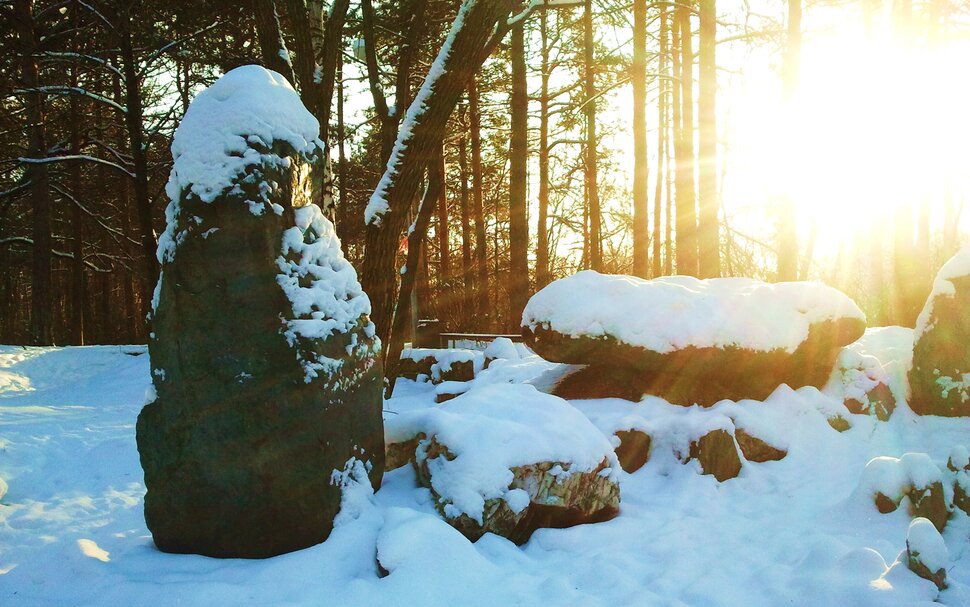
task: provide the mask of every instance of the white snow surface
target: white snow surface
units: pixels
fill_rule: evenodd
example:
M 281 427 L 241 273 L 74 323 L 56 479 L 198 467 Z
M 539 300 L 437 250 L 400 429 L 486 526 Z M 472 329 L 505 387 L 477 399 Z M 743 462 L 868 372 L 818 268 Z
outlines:
M 841 400 L 852 398 L 865 403 L 867 393 L 881 383 L 887 385 L 897 402 L 907 400 L 909 395 L 908 373 L 912 366 L 913 338 L 914 330 L 904 327 L 892 326 L 886 327 L 868 328 L 861 338 L 842 349 L 837 358 L 835 367 L 829 381 L 824 390 L 828 394 Z
M 334 333 L 347 333 L 355 329 L 362 316 L 370 314 L 371 305 L 358 280 L 354 268 L 344 257 L 333 225 L 322 213 L 318 206 L 312 203 L 294 210 L 296 225 L 283 233 L 280 257 L 276 260 L 279 271 L 276 279 L 292 307 L 292 318 L 284 319 L 285 327 L 284 334 L 292 346 L 300 339 L 325 339 Z M 333 373 L 343 365 L 345 359 L 330 359 L 315 353 L 313 360 L 300 359 L 308 381 L 322 373 Z M 356 340 L 345 353 L 352 358 L 372 356 L 379 350 L 379 341 L 372 347 Z M 376 328 L 369 319 L 363 329 L 368 338 L 374 336 Z M 307 230 L 316 235 L 315 240 L 304 242 Z M 301 280 L 309 279 L 308 286 L 301 286 Z
M 931 521 L 922 517 L 917 517 L 910 524 L 907 536 L 907 545 L 911 556 L 916 558 L 926 566 L 930 572 L 934 573 L 941 569 L 947 569 L 950 561 L 948 549 L 943 538 Z
M 820 410 L 839 405 L 817 390 L 779 390 L 763 403 L 737 403 L 754 414 L 780 409 L 776 432 L 788 442 L 789 454 L 782 461 L 744 465 L 740 477 L 721 483 L 659 449 L 636 474 L 621 473 L 621 514 L 609 522 L 536 532 L 522 548 L 490 533 L 471 544 L 437 515 L 428 490 L 418 487 L 409 466 L 388 473 L 376 495 L 348 471 L 341 513 L 331 537 L 321 545 L 267 560 L 225 560 L 161 553 L 154 548 L 143 518 L 144 485 L 135 444 L 134 424 L 151 377 L 145 347 L 27 348 L 0 346 L 0 475 L 10 487 L 0 502 L 0 604 L 23 606 L 157 605 L 422 606 L 436 607 L 513 605 L 722 607 L 963 606 L 970 603 L 970 517 L 956 511 L 942 536 L 950 555 L 949 588 L 942 592 L 895 560 L 905 550 L 910 518 L 904 507 L 884 516 L 855 494 L 867 463 L 875 457 L 924 453 L 940 468 L 954 446 L 970 444 L 970 419 L 915 416 L 903 402 L 887 422 L 851 415 L 852 428 L 842 434 L 829 429 Z M 494 384 L 536 382 L 561 367 L 532 356 L 516 361 L 496 361 L 479 375 L 466 398 Z M 394 397 L 385 403 L 385 419 L 434 408 L 434 386 L 400 379 Z M 590 413 L 598 404 L 610 408 L 620 401 L 577 401 L 569 404 Z M 644 402 L 646 415 L 670 407 L 658 399 Z M 391 574 L 380 577 L 376 560 Z
M 171 147 L 174 163 L 167 191 L 171 200 L 177 200 L 184 189 L 189 188 L 205 202 L 210 202 L 233 183 L 234 179 L 247 167 L 260 162 L 263 156 L 248 145 L 247 137 L 266 145 L 283 140 L 299 153 L 323 147 L 319 139 L 319 122 L 303 105 L 297 93 L 282 75 L 257 65 L 246 65 L 231 70 L 195 97 L 177 128 Z
M 419 461 L 426 459 L 426 446 L 435 438 L 456 457 L 451 460 L 441 456 L 427 461 L 434 489 L 448 504 L 445 509 L 449 516 L 467 515 L 481 524 L 485 502 L 490 499 L 503 498 L 512 505 L 516 496 L 510 497 L 509 485 L 513 479 L 512 467 L 548 462 L 569 464 L 568 473 L 591 472 L 605 460 L 610 464 L 610 478 L 616 480 L 619 468 L 611 443 L 582 414 L 563 400 L 540 392 L 528 385 L 492 384 L 463 394 L 435 408 L 399 414 L 388 421 L 388 437 L 408 439 L 422 432 L 428 437 L 419 443 L 417 451 Z
M 959 251 L 940 268 L 934 280 L 932 290 L 916 322 L 914 340 L 917 340 L 933 326 L 930 324 L 933 307 L 933 301 L 940 296 L 953 297 L 956 291 L 951 279 L 970 275 L 970 246 L 963 248 Z
M 688 347 L 739 347 L 757 351 L 783 350 L 791 353 L 807 338 L 810 325 L 829 319 L 854 318 L 865 320 L 865 315 L 849 297 L 834 288 L 815 282 L 766 283 L 748 278 L 722 278 L 702 280 L 687 276 L 673 276 L 647 280 L 625 275 L 607 275 L 592 271 L 583 271 L 549 284 L 531 298 L 523 313 L 522 326 L 532 329 L 543 326 L 573 337 L 613 337 L 623 343 L 660 353 L 668 353 Z
M 514 342 L 510 339 L 506 337 L 497 337 L 485 348 L 484 353 L 486 359 L 491 359 L 518 360 L 521 356 Z

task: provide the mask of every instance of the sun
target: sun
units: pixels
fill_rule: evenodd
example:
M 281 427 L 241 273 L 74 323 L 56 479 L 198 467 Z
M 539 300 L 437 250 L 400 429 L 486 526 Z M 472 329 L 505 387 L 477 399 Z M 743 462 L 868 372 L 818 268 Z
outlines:
M 946 196 L 962 197 L 968 190 L 966 167 L 970 167 L 970 148 L 966 145 L 970 131 L 970 79 L 961 67 L 970 64 L 970 53 L 953 49 L 905 47 L 889 38 L 872 39 L 844 37 L 805 48 L 801 86 L 790 106 L 778 108 L 783 125 L 774 135 L 780 136 L 775 163 L 780 190 L 794 201 L 801 216 L 818 222 L 820 246 L 835 244 L 859 227 L 887 218 L 903 205 L 929 206 L 934 224 L 942 222 Z

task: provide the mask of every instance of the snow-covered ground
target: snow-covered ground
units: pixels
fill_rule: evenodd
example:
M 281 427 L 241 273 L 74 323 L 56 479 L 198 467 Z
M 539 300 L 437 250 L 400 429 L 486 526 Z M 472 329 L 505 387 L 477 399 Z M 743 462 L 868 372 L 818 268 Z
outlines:
M 943 534 L 949 559 L 949 588 L 938 595 L 935 586 L 895 562 L 905 547 L 911 519 L 904 508 L 883 516 L 857 488 L 866 463 L 874 457 L 924 451 L 941 468 L 953 446 L 970 445 L 970 419 L 919 418 L 902 404 L 887 423 L 852 415 L 853 428 L 838 434 L 798 408 L 824 397 L 816 391 L 778 391 L 764 406 L 794 411 L 784 435 L 790 452 L 783 461 L 745 465 L 740 477 L 721 483 L 699 473 L 696 463 L 672 466 L 670 458 L 656 457 L 634 474 L 621 473 L 621 515 L 608 522 L 559 530 L 542 529 L 522 548 L 491 534 L 472 544 L 437 516 L 428 490 L 417 488 L 409 466 L 389 473 L 376 496 L 363 486 L 348 486 L 336 528 L 327 543 L 261 562 L 163 554 L 154 549 L 142 516 L 143 481 L 134 439 L 134 423 L 149 383 L 148 357 L 143 347 L 25 348 L 0 346 L 0 477 L 10 488 L 0 499 L 0 604 L 5 605 L 558 605 L 837 606 L 970 604 L 970 518 L 958 512 Z M 556 367 L 531 356 L 490 366 L 482 380 L 542 383 Z M 386 408 L 386 418 L 433 405 L 434 387 L 402 380 Z M 625 409 L 621 401 L 576 403 L 593 418 Z M 380 578 L 377 557 L 390 574 Z

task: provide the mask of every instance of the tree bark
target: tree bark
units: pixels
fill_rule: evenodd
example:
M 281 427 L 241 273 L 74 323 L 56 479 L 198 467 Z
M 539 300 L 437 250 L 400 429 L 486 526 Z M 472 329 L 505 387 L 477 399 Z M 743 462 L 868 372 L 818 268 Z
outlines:
M 484 178 L 482 162 L 481 119 L 477 82 L 473 79 L 468 89 L 471 149 L 472 161 L 472 196 L 475 227 L 475 263 L 477 275 L 476 304 L 475 318 L 478 319 L 478 327 L 487 327 L 492 316 L 489 310 L 488 299 L 489 286 L 487 260 L 487 241 L 484 211 Z
M 386 344 L 390 334 L 397 275 L 394 267 L 399 241 L 406 224 L 408 208 L 422 182 L 423 173 L 436 149 L 440 148 L 447 121 L 462 94 L 486 58 L 486 52 L 497 25 L 504 34 L 505 21 L 516 4 L 513 0 L 504 0 L 485 3 L 466 0 L 444 46 L 436 59 L 439 69 L 429 74 L 421 94 L 412 102 L 405 120 L 409 126 L 400 133 L 380 184 L 372 197 L 370 208 L 384 207 L 385 212 L 371 215 L 366 228 L 366 253 L 363 264 L 362 283 L 372 302 L 372 316 L 378 328 L 378 334 Z
M 716 11 L 715 0 L 700 0 L 699 73 L 698 117 L 699 127 L 699 160 L 698 171 L 699 195 L 698 200 L 699 214 L 698 221 L 699 273 L 702 278 L 720 277 L 720 238 L 718 218 L 719 205 L 717 183 L 716 91 L 717 87 L 715 50 L 716 40 Z
M 121 46 L 121 56 L 126 107 L 125 120 L 134 168 L 134 189 L 135 203 L 138 214 L 141 242 L 146 274 L 143 284 L 143 314 L 147 314 L 159 273 L 159 265 L 156 257 L 157 243 L 153 226 L 151 204 L 148 180 L 147 146 L 143 138 L 143 115 L 140 82 L 135 59 L 131 31 L 131 15 L 126 12 L 122 25 Z
M 539 137 L 538 150 L 538 167 L 539 173 L 538 196 L 537 243 L 536 268 L 536 289 L 540 289 L 551 282 L 548 219 L 550 180 L 549 113 L 550 50 L 549 46 L 547 13 L 543 11 L 540 18 L 541 53 Z
M 529 282 L 528 255 L 529 235 L 527 219 L 528 110 L 528 99 L 524 31 L 522 23 L 512 29 L 511 37 L 512 84 L 511 97 L 510 165 L 509 204 L 510 272 L 509 283 L 511 308 L 509 323 L 518 323 L 517 318 L 524 309 L 529 297 Z
M 583 21 L 584 27 L 584 109 L 586 128 L 585 173 L 587 204 L 589 216 L 589 261 L 591 269 L 603 272 L 601 216 L 598 189 L 598 163 L 596 121 L 595 61 L 592 10 L 592 0 L 585 0 Z
M 71 209 L 72 247 L 71 276 L 70 335 L 71 343 L 75 345 L 84 345 L 83 309 L 85 296 L 84 289 L 85 284 L 83 256 L 84 222 L 80 206 L 72 201 Z M 69 99 L 70 125 L 70 143 L 72 154 L 81 154 L 81 142 L 80 127 L 82 120 L 79 108 L 79 100 L 77 95 L 71 95 Z M 75 162 L 70 165 L 70 185 L 72 195 L 80 200 L 82 188 L 81 171 L 81 163 Z M 74 60 L 71 67 L 71 86 L 78 87 L 78 61 Z M 78 23 L 77 7 L 74 7 L 72 18 L 75 28 Z
M 30 341 L 35 345 L 49 345 L 53 343 L 52 318 L 53 293 L 52 280 L 52 236 L 51 232 L 52 214 L 48 165 L 44 163 L 26 163 L 24 168 L 25 178 L 29 180 L 32 217 L 32 240 Z M 34 56 L 39 46 L 35 25 L 32 0 L 15 0 L 14 5 L 14 14 L 21 51 L 21 77 L 25 89 L 37 89 L 40 84 L 37 65 Z M 26 157 L 33 159 L 47 158 L 44 106 L 45 101 L 42 93 L 34 91 L 25 94 L 25 107 L 27 142 Z
M 298 85 L 294 73 L 288 50 L 285 45 L 281 29 L 275 0 L 253 0 L 253 10 L 256 33 L 264 65 L 269 69 L 277 72 L 284 76 L 296 89 Z
M 472 236 L 469 179 L 467 152 L 467 143 L 465 137 L 460 137 L 458 153 L 460 178 L 460 194 L 459 198 L 461 229 L 462 277 L 461 312 L 463 318 L 467 320 L 473 318 L 474 310 L 475 277 L 473 271 L 472 248 Z
M 439 292 L 439 297 L 446 297 L 451 271 L 449 228 L 449 222 L 446 187 L 443 185 L 438 188 L 438 198 L 436 202 L 437 212 L 437 225 L 436 234 L 438 238 L 439 254 L 439 272 L 438 276 Z M 429 168 L 429 174 L 444 183 L 446 173 L 446 169 L 444 153 L 441 149 L 433 162 L 435 166 Z
M 647 51 L 646 47 L 647 27 L 647 0 L 633 0 L 633 55 L 631 69 L 633 100 L 633 136 L 634 158 L 633 195 L 633 274 L 646 279 L 649 272 L 649 201 L 648 197 L 649 177 L 646 108 L 647 80 Z
M 788 193 L 783 193 L 780 198 L 779 215 L 778 266 L 777 272 L 779 281 L 792 281 L 797 279 L 798 249 L 796 222 L 796 211 L 794 201 Z M 786 108 L 790 108 L 797 90 L 800 76 L 801 34 L 801 0 L 788 0 L 788 13 L 787 36 L 783 67 L 783 98 Z
M 665 165 L 664 161 L 666 136 L 668 128 L 666 114 L 669 86 L 667 70 L 668 36 L 668 12 L 665 5 L 659 4 L 659 17 L 658 94 L 657 163 L 657 175 L 653 213 L 653 261 L 652 268 L 654 277 L 660 276 L 662 272 L 661 247 L 661 222 L 662 200 Z
M 679 140 L 679 151 L 675 151 L 677 168 L 676 173 L 677 186 L 676 207 L 676 269 L 678 274 L 698 276 L 698 252 L 693 133 L 693 67 L 692 34 L 690 19 L 690 6 L 686 4 L 679 4 L 676 9 L 676 14 L 680 36 L 680 71 L 679 78 L 681 106 L 680 110 L 681 124 Z

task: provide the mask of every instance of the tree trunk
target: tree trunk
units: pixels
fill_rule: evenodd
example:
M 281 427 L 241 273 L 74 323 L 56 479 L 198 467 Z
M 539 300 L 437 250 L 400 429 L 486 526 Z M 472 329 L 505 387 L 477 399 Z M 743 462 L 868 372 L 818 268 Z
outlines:
M 540 289 L 551 282 L 548 217 L 550 180 L 549 121 L 549 108 L 550 52 L 548 34 L 547 12 L 543 10 L 540 19 L 541 50 L 540 101 L 538 160 L 539 179 L 538 188 L 537 250 L 536 261 L 536 289 Z
M 592 0 L 585 0 L 583 21 L 584 25 L 584 110 L 586 126 L 585 174 L 587 203 L 589 218 L 589 260 L 592 270 L 603 271 L 601 218 L 597 176 L 598 165 L 596 119 L 595 65 L 592 8 Z
M 670 123 L 666 128 L 665 155 L 667 159 L 666 189 L 665 240 L 665 252 L 664 275 L 673 275 L 673 267 L 674 253 L 672 249 L 675 244 L 673 236 L 674 208 L 674 199 L 678 186 L 677 177 L 678 159 L 682 153 L 681 144 L 681 90 L 680 79 L 681 75 L 680 60 L 680 32 L 676 9 L 669 14 L 669 30 L 671 37 L 670 51 L 672 68 L 671 91 L 668 108 Z M 673 163 L 671 159 L 671 141 L 673 145 Z
M 126 14 L 122 25 L 121 54 L 126 109 L 125 121 L 134 169 L 134 187 L 135 205 L 138 212 L 141 244 L 145 267 L 142 302 L 144 307 L 143 315 L 147 313 L 159 275 L 159 265 L 156 257 L 157 243 L 154 231 L 148 181 L 147 147 L 143 139 L 143 123 L 141 89 L 132 43 L 130 14 Z
M 443 184 L 438 189 L 439 198 L 436 202 L 438 222 L 436 232 L 438 238 L 439 254 L 439 271 L 438 275 L 439 297 L 449 298 L 447 293 L 451 271 L 448 206 L 447 207 L 446 188 Z M 429 174 L 443 182 L 445 181 L 446 169 L 443 148 L 434 161 L 435 167 L 429 167 Z
M 665 165 L 664 161 L 667 126 L 666 109 L 668 101 L 667 46 L 668 27 L 667 22 L 668 13 L 666 8 L 662 3 L 659 7 L 660 13 L 659 21 L 658 90 L 657 175 L 653 213 L 653 277 L 660 276 L 662 272 L 661 259 L 661 223 L 662 199 Z
M 478 321 L 478 327 L 487 327 L 492 315 L 489 308 L 488 295 L 487 239 L 484 212 L 484 179 L 482 162 L 481 121 L 477 83 L 473 79 L 468 90 L 472 165 L 472 197 L 475 228 L 475 262 L 477 273 L 476 306 L 475 317 Z
M 70 343 L 77 345 L 84 345 L 83 309 L 85 296 L 84 291 L 84 275 L 83 250 L 84 226 L 83 215 L 79 204 L 71 202 L 72 256 L 71 268 Z M 70 123 L 70 139 L 71 153 L 77 155 L 81 153 L 81 144 L 80 127 L 82 119 L 80 113 L 78 95 L 71 95 L 69 99 Z M 72 195 L 80 201 L 82 188 L 81 167 L 80 162 L 72 162 L 70 168 L 70 185 Z M 78 67 L 76 59 L 71 65 L 71 86 L 78 87 Z M 78 22 L 76 7 L 72 16 L 75 27 Z
M 372 316 L 378 328 L 378 335 L 387 343 L 395 298 L 397 273 L 394 266 L 400 238 L 406 225 L 408 208 L 422 182 L 423 173 L 436 149 L 440 148 L 447 121 L 460 97 L 486 58 L 486 52 L 497 25 L 503 34 L 505 21 L 516 4 L 513 0 L 504 0 L 485 3 L 466 0 L 436 61 L 439 70 L 430 72 L 420 94 L 410 106 L 405 120 L 409 127 L 400 133 L 384 174 L 368 205 L 366 236 L 366 251 L 361 279 L 372 304 Z
M 793 199 L 788 193 L 783 193 L 780 200 L 779 209 L 778 274 L 778 281 L 791 281 L 797 279 L 798 252 L 796 220 L 796 211 Z M 787 38 L 783 67 L 783 98 L 786 108 L 790 108 L 797 90 L 800 77 L 801 32 L 801 0 L 788 0 L 788 11 Z
M 44 163 L 27 163 L 24 168 L 25 177 L 30 183 L 30 192 L 32 215 L 32 239 L 31 308 L 30 341 L 35 345 L 49 345 L 53 343 L 52 320 L 53 289 L 52 284 L 52 235 L 51 231 L 52 215 L 48 165 Z M 22 49 L 21 66 L 21 76 L 25 89 L 35 89 L 40 86 L 38 70 L 34 55 L 39 45 L 33 14 L 33 2 L 29 0 L 15 0 L 14 12 L 19 42 Z M 25 95 L 25 108 L 27 139 L 27 158 L 42 159 L 47 157 L 43 94 L 39 92 L 30 92 Z
M 512 29 L 511 42 L 512 82 L 511 98 L 510 167 L 509 201 L 510 275 L 510 331 L 513 320 L 516 324 L 529 298 L 529 280 L 528 257 L 529 234 L 527 218 L 528 110 L 528 98 L 524 33 L 524 28 L 521 23 Z
M 431 218 L 444 190 L 444 174 L 436 169 L 428 171 L 428 185 L 422 197 L 412 228 L 408 234 L 408 252 L 405 264 L 405 269 L 401 276 L 401 287 L 395 312 L 391 334 L 391 339 L 387 347 L 387 364 L 385 398 L 391 397 L 396 380 L 409 319 L 408 304 L 416 287 L 422 259 L 426 254 L 424 246 Z M 434 166 L 443 166 L 444 158 L 432 160 Z
M 467 157 L 467 145 L 465 137 L 460 137 L 458 154 L 459 158 L 460 184 L 460 194 L 459 198 L 461 229 L 462 275 L 461 315 L 463 327 L 474 315 L 474 303 L 475 283 L 473 271 L 472 248 L 472 233 L 470 217 L 471 213 L 470 204 L 469 177 Z
M 253 13 L 258 42 L 264 65 L 269 69 L 277 72 L 284 76 L 295 88 L 298 84 L 294 75 L 293 68 L 282 34 L 275 0 L 253 0 Z
M 716 13 L 715 0 L 700 0 L 699 73 L 698 119 L 699 125 L 699 193 L 698 202 L 699 212 L 698 223 L 699 273 L 702 278 L 718 277 L 720 273 L 720 239 L 718 219 L 719 204 L 717 186 L 717 140 L 715 102 L 717 85 L 715 52 L 716 38 Z
M 646 107 L 647 81 L 647 51 L 646 47 L 647 25 L 647 0 L 633 0 L 633 55 L 631 69 L 631 74 L 633 97 L 633 136 L 634 158 L 633 196 L 633 274 L 646 279 L 649 269 L 649 231 L 648 218 L 649 214 L 648 185 L 649 176 L 647 140 Z
M 675 150 L 677 191 L 676 200 L 676 269 L 678 274 L 696 276 L 698 272 L 698 260 L 697 223 L 694 166 L 693 125 L 693 70 L 692 33 L 690 21 L 690 7 L 686 4 L 680 4 L 676 9 L 680 43 L 679 82 L 681 107 L 680 112 L 681 123 L 679 137 L 679 150 Z

